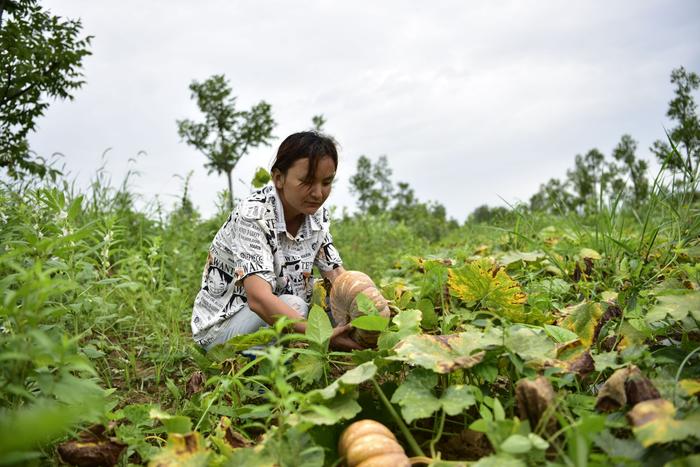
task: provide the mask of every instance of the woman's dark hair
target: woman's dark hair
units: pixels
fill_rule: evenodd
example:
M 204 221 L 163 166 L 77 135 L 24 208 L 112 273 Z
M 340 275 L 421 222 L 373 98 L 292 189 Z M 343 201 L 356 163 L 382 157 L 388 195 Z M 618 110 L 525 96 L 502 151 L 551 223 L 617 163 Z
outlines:
M 309 158 L 309 170 L 304 182 L 311 183 L 314 179 L 318 162 L 325 156 L 331 157 L 336 167 L 338 166 L 338 158 L 335 140 L 330 137 L 315 131 L 305 131 L 292 134 L 285 139 L 281 144 L 279 148 L 274 162 L 270 171 L 278 170 L 285 175 L 287 171 L 298 159 Z

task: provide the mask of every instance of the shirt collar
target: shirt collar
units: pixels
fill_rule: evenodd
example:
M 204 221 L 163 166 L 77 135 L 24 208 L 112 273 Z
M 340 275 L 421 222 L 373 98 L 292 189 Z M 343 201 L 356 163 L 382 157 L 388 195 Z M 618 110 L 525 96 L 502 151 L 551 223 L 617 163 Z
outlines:
M 297 235 L 297 238 L 308 238 L 311 231 L 318 231 L 322 230 L 322 224 L 321 219 L 323 207 L 321 207 L 314 215 L 306 215 Z M 287 233 L 286 222 L 284 218 L 284 211 L 282 202 L 278 192 L 274 185 L 270 185 L 272 195 L 274 199 L 275 223 L 275 231 Z

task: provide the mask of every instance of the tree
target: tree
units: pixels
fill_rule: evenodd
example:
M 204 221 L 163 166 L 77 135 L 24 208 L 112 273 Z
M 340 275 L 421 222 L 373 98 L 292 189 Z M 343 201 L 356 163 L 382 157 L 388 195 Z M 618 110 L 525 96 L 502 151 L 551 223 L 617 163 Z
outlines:
M 271 133 L 276 123 L 271 114 L 271 106 L 263 100 L 247 111 L 236 110 L 236 97 L 231 95 L 232 90 L 224 75 L 214 75 L 203 82 L 193 81 L 190 85 L 191 97 L 195 99 L 200 110 L 205 116 L 204 122 L 196 122 L 189 120 L 177 120 L 179 136 L 206 156 L 208 161 L 205 165 L 211 174 L 214 170 L 219 174 L 226 174 L 228 182 L 228 197 L 229 209 L 233 208 L 232 172 L 238 162 L 249 150 L 262 144 L 267 145 L 272 137 Z
M 388 209 L 393 189 L 391 180 L 392 170 L 389 168 L 386 156 L 380 156 L 377 162 L 373 164 L 370 159 L 363 155 L 358 159 L 357 166 L 357 172 L 350 179 L 350 192 L 357 196 L 359 208 L 362 213 L 377 214 Z
M 574 169 L 567 171 L 567 176 L 575 195 L 574 202 L 576 208 L 585 207 L 589 201 L 595 200 L 601 191 L 605 193 L 605 163 L 604 165 L 605 156 L 598 150 L 594 148 L 588 151 L 584 156 L 576 155 Z
M 676 85 L 675 96 L 669 103 L 667 115 L 673 121 L 677 122 L 676 126 L 670 130 L 669 136 L 678 149 L 678 153 L 674 152 L 667 142 L 659 140 L 655 141 L 650 149 L 657 157 L 659 161 L 673 171 L 682 171 L 689 175 L 694 174 L 700 164 L 700 120 L 697 113 L 697 106 L 694 100 L 692 93 L 700 88 L 700 77 L 694 72 L 687 72 L 683 67 L 672 70 L 670 82 Z
M 636 158 L 637 142 L 629 135 L 625 134 L 613 151 L 612 155 L 616 163 L 610 164 L 612 176 L 611 185 L 613 195 L 622 191 L 626 192 L 624 197 L 635 206 L 638 206 L 647 199 L 649 191 L 649 183 L 646 177 L 646 173 L 648 166 L 647 161 Z M 625 178 L 630 180 L 631 184 L 631 189 L 627 189 L 627 184 Z
M 562 182 L 558 179 L 552 177 L 547 183 L 541 184 L 538 192 L 530 198 L 530 209 L 533 211 L 540 211 L 554 213 L 564 213 L 569 211 L 575 209 L 576 203 L 574 198 L 568 190 L 568 182 Z
M 0 167 L 5 168 L 14 179 L 26 174 L 35 174 L 43 177 L 48 172 L 57 173 L 39 159 L 33 159 L 27 139 L 28 134 L 35 129 L 36 120 L 43 115 L 49 104 L 48 99 L 72 99 L 74 91 L 84 84 L 80 70 L 83 58 L 91 53 L 87 50 L 92 36 L 79 37 L 82 26 L 80 20 L 64 20 L 42 9 L 36 0 L 0 0 Z M 7 13 L 7 19 L 2 17 Z

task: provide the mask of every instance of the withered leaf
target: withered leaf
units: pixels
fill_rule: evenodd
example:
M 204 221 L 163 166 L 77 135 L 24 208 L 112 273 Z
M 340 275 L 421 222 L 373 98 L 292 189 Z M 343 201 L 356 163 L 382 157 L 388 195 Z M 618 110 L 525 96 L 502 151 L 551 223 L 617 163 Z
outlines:
M 539 376 L 534 380 L 522 379 L 517 382 L 515 390 L 518 413 L 520 419 L 529 421 L 533 430 L 537 427 L 545 412 L 553 403 L 555 395 L 554 390 L 549 379 L 543 376 Z M 552 416 L 546 423 L 546 432 L 551 433 L 556 430 L 557 422 Z
M 122 452 L 126 447 L 126 445 L 112 440 L 107 439 L 96 441 L 87 442 L 75 441 L 68 441 L 63 443 L 58 446 L 58 452 L 63 462 L 73 465 L 84 467 L 103 466 L 112 466 L 116 465 Z

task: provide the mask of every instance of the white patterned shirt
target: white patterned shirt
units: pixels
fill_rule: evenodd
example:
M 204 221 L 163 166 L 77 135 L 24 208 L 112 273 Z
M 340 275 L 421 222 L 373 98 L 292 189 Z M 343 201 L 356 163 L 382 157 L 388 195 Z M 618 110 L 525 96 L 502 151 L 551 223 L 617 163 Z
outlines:
M 247 297 L 242 282 L 245 277 L 254 274 L 259 276 L 269 283 L 275 295 L 292 294 L 300 297 L 310 304 L 313 290 L 312 270 L 314 265 L 322 272 L 330 271 L 342 265 L 342 261 L 333 243 L 329 228 L 330 221 L 328 212 L 324 206 L 314 214 L 306 216 L 295 238 L 287 232 L 282 203 L 274 186 L 270 184 L 252 193 L 238 205 L 217 233 L 211 245 L 203 273 L 200 291 L 195 299 L 191 322 L 193 337 L 202 346 L 206 346 L 214 339 L 222 323 L 247 305 Z

